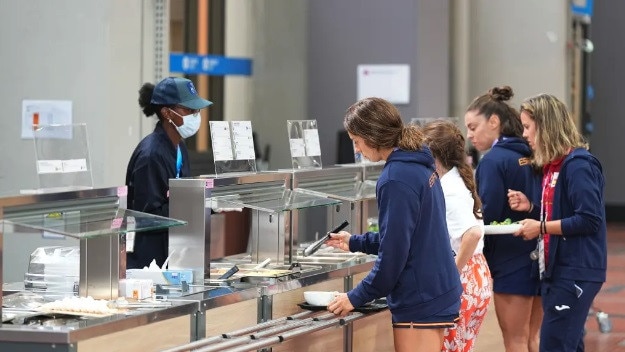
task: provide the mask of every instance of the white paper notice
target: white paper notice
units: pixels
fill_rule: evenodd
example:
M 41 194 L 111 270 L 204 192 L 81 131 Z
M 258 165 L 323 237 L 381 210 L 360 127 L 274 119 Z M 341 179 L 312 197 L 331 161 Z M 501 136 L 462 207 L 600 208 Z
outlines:
M 300 157 L 304 157 L 306 156 L 306 152 L 304 139 L 299 138 L 289 139 L 290 143 L 291 158 Z
M 229 122 L 225 121 L 210 121 L 210 127 L 212 144 L 214 159 L 216 161 L 226 161 L 233 160 L 232 145 L 231 138 Z
M 408 104 L 410 99 L 410 65 L 358 65 L 357 70 L 357 94 L 358 100 L 370 97 L 377 97 L 385 99 L 394 104 Z
M 45 126 L 46 125 L 72 125 L 72 102 L 59 100 L 22 100 L 22 124 L 21 139 L 33 139 L 33 125 Z M 53 138 L 72 139 L 72 129 L 65 130 L 54 130 L 50 135 L 40 134 L 40 138 Z
M 70 159 L 68 160 L 63 160 L 63 172 L 67 173 L 70 172 L 80 172 L 87 171 L 87 164 L 86 159 Z
M 316 129 L 303 129 L 305 142 L 306 154 L 308 156 L 320 156 L 321 152 L 319 139 L 318 130 Z
M 232 127 L 235 157 L 236 160 L 256 160 L 253 139 L 251 121 L 233 121 L 231 124 Z
M 63 161 L 61 160 L 37 160 L 37 170 L 38 174 L 57 173 L 62 173 L 63 171 Z

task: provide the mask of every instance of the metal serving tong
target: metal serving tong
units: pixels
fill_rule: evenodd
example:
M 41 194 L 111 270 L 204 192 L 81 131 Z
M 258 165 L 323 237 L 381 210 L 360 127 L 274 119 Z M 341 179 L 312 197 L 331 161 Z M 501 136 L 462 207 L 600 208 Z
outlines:
M 330 234 L 333 233 L 337 233 L 339 232 L 349 225 L 349 222 L 346 220 L 336 228 L 330 231 L 324 236 L 316 242 L 307 247 L 304 251 L 304 256 L 309 256 L 316 252 L 321 246 L 324 242 L 330 239 Z

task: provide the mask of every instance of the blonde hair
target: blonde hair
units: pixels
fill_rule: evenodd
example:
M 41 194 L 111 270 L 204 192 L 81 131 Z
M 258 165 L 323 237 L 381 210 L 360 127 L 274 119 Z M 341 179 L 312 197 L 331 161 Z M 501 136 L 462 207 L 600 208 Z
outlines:
M 344 119 L 344 127 L 350 134 L 361 137 L 368 146 L 376 149 L 383 148 L 391 148 L 398 147 L 404 150 L 420 150 L 423 143 L 423 135 L 416 126 L 404 124 L 399 112 L 395 106 L 386 100 L 379 98 L 365 98 L 355 103 L 347 109 Z
M 540 94 L 529 98 L 522 102 L 520 112 L 524 112 L 530 116 L 536 125 L 534 160 L 535 165 L 541 167 L 554 160 L 567 155 L 571 149 L 580 147 L 588 149 L 588 145 L 580 133 L 574 121 L 564 103 L 554 96 L 547 94 Z

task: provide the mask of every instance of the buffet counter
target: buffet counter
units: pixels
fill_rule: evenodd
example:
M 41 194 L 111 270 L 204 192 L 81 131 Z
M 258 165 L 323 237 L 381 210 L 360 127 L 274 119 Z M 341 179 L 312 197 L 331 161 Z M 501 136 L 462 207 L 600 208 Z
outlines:
M 36 325 L 14 325 L 9 321 L 0 327 L 0 350 L 15 351 L 158 351 L 184 345 L 193 341 L 222 336 L 230 332 L 253 327 L 260 323 L 265 323 L 308 312 L 297 305 L 304 302 L 303 292 L 308 290 L 335 291 L 343 292 L 349 289 L 371 269 L 375 257 L 362 255 L 358 260 L 329 265 L 318 266 L 318 270 L 302 273 L 301 277 L 280 281 L 271 281 L 250 283 L 240 282 L 225 286 L 213 286 L 191 285 L 188 292 L 172 291 L 171 295 L 162 294 L 157 302 L 168 303 L 168 307 L 148 308 L 130 308 L 126 314 L 118 314 L 105 317 L 92 317 L 84 316 L 66 325 L 63 320 L 64 315 L 43 314 L 48 320 Z M 368 319 L 378 319 L 359 314 L 342 322 L 338 319 L 279 343 L 273 351 L 308 351 L 330 346 L 334 350 L 344 350 L 352 344 L 350 321 Z M 6 284 L 5 295 L 20 291 L 15 289 L 16 284 Z M 383 319 L 382 326 L 390 327 L 390 319 Z M 345 327 L 341 329 L 331 328 L 338 326 Z M 360 333 L 358 328 L 353 333 Z

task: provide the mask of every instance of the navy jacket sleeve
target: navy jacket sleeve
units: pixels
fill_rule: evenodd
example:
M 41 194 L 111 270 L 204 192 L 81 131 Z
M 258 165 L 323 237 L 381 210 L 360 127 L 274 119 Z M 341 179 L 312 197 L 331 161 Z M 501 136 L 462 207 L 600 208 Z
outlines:
M 351 252 L 362 252 L 368 254 L 373 254 L 377 255 L 379 250 L 380 240 L 379 233 L 373 232 L 368 232 L 361 235 L 354 235 L 350 237 L 349 248 Z
M 154 158 L 142 158 L 136 163 L 133 175 L 132 184 L 134 197 L 133 200 L 132 209 L 156 215 L 165 216 L 169 216 L 169 199 L 167 198 L 168 182 L 168 173 L 164 164 Z
M 379 211 L 380 238 L 378 256 L 371 271 L 359 285 L 348 293 L 349 300 L 356 308 L 374 299 L 388 295 L 396 284 L 405 266 L 416 227 L 420 210 L 419 196 L 409 186 L 397 181 L 389 181 L 380 186 L 378 195 Z
M 599 167 L 590 160 L 581 158 L 574 158 L 566 166 L 566 173 L 559 174 L 567 178 L 557 181 L 565 183 L 565 192 L 562 196 L 568 198 L 569 202 L 573 207 L 574 214 L 570 217 L 561 219 L 562 234 L 568 236 L 596 233 L 602 225 L 603 218 L 601 211 L 604 207 L 603 200 L 603 193 L 604 179 Z

